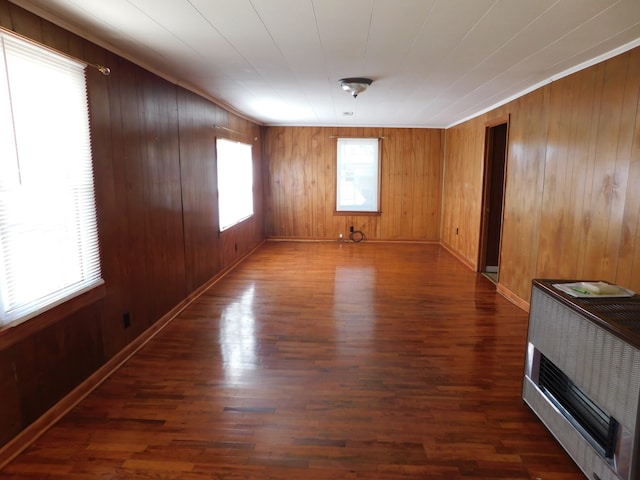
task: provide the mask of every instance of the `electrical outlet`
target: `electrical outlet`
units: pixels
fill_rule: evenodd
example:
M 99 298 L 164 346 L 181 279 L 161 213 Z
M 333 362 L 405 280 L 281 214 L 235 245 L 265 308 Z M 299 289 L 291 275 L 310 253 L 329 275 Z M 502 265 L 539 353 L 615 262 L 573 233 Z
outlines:
M 131 313 L 127 312 L 123 314 L 123 318 L 124 326 L 125 328 L 129 328 L 131 324 L 130 314 Z
M 343 239 L 343 235 L 341 232 L 339 235 L 339 239 L 342 240 Z

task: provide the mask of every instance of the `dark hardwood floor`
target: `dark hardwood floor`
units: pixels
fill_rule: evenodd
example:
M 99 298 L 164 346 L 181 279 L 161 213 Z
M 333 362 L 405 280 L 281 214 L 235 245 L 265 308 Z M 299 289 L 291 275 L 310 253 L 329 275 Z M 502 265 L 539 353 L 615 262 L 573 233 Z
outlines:
M 268 242 L 191 305 L 97 389 L 35 443 L 0 472 L 0 479 L 125 479 L 242 480 L 304 479 L 315 480 L 358 479 L 526 479 L 563 480 L 584 478 L 573 462 L 520 399 L 528 315 L 497 294 L 491 281 L 471 271 L 438 245 L 363 243 L 356 244 Z

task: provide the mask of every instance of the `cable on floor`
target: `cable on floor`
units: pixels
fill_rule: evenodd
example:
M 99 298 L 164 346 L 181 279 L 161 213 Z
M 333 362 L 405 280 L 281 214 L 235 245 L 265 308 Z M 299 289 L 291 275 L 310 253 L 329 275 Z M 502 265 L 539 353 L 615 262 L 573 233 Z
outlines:
M 349 236 L 350 240 L 353 242 L 359 242 L 365 239 L 365 236 L 363 232 L 359 230 L 354 230 L 356 231 L 351 232 Z

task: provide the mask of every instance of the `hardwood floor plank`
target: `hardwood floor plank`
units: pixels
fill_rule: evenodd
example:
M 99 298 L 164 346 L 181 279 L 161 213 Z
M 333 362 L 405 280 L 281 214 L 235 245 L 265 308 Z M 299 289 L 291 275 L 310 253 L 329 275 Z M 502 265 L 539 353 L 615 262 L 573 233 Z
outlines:
M 471 271 L 438 245 L 267 242 L 221 281 L 212 286 L 79 405 L 0 472 L 0 480 L 55 479 L 251 479 L 256 480 L 302 478 L 311 480 L 340 479 L 522 479 L 565 480 L 585 477 L 520 398 L 528 315 L 496 293 L 494 284 Z

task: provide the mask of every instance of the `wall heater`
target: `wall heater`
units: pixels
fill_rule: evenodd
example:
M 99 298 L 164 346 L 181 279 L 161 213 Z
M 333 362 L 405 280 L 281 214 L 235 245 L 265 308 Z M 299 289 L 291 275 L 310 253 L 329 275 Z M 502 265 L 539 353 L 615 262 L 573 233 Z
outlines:
M 595 480 L 640 480 L 638 424 L 640 409 L 640 295 L 623 298 L 575 298 L 555 288 L 557 281 L 534 279 L 529 319 L 528 344 L 523 389 L 523 399 L 551 432 L 588 478 Z

